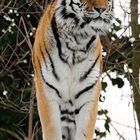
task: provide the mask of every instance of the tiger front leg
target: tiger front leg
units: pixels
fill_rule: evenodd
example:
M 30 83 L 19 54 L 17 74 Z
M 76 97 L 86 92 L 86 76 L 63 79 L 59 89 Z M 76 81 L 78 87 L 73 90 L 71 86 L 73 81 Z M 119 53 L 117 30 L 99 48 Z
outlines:
M 43 140 L 62 140 L 62 134 L 60 118 L 60 112 L 59 105 L 57 101 L 58 100 L 53 100 L 49 99 L 48 93 L 51 94 L 52 92 L 52 95 L 54 91 L 50 92 L 51 90 L 48 91 L 45 87 L 45 84 L 40 82 L 40 80 L 36 80 L 36 91 L 37 91 L 36 95 L 38 107 L 38 110 L 40 118 L 42 128 L 43 136 Z
M 95 132 L 95 128 L 96 118 L 98 110 L 98 104 L 100 93 L 100 88 L 98 88 L 99 85 L 96 87 L 97 89 L 93 91 L 94 98 L 90 100 L 92 101 L 89 101 L 85 102 L 81 108 L 81 111 L 80 109 L 79 113 L 76 118 L 76 132 L 75 139 L 73 140 L 93 140 L 94 132 Z
M 50 108 L 51 110 L 49 114 L 49 112 L 43 113 L 47 115 L 45 115 L 42 117 L 40 113 L 40 118 L 42 118 L 41 122 L 42 126 L 43 138 L 43 140 L 62 140 L 62 135 L 60 123 L 60 116 L 58 104 L 55 102 L 51 103 L 53 102 L 51 102 L 47 104 L 50 104 L 51 108 Z

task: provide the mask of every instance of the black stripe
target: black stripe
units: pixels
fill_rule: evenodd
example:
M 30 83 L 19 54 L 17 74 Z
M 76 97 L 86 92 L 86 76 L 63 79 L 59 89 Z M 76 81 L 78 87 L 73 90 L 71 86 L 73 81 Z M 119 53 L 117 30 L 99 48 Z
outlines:
M 93 42 L 96 38 L 96 36 L 92 36 L 88 43 L 87 44 L 86 49 L 88 50 Z
M 85 103 L 79 108 L 75 110 L 75 115 L 78 115 L 81 109 L 87 104 L 91 102 L 94 102 L 92 101 L 88 101 Z
M 71 106 L 73 106 L 73 102 L 70 100 L 68 101 Z
M 79 26 L 82 28 L 86 27 L 84 26 L 88 24 L 85 22 L 84 22 Z
M 98 32 L 102 32 L 102 30 L 98 28 L 94 28 L 93 26 L 91 27 L 93 31 Z M 95 21 L 96 21 L 96 20 L 95 19 Z
M 56 89 L 58 88 L 56 88 L 52 85 L 45 81 L 46 85 L 53 89 L 54 90 L 55 90 L 58 96 L 58 97 L 62 98 L 58 90 Z
M 59 39 L 59 36 L 57 27 L 56 23 L 55 16 L 53 16 L 51 24 L 52 29 L 54 36 L 55 39 L 57 43 L 57 45 L 56 45 L 58 49 L 60 59 L 65 63 L 67 63 L 67 59 L 65 60 L 62 56 L 61 43 Z
M 79 52 L 83 52 L 86 53 L 88 51 L 85 49 L 80 49 L 76 48 L 78 49 L 72 48 L 70 47 L 68 42 L 66 42 L 66 46 L 68 50 L 72 51 L 72 53 L 75 53 L 79 51 Z M 77 39 L 75 38 L 77 37 L 74 37 L 75 41 L 77 40 L 77 42 L 75 43 L 79 44 Z
M 73 11 L 77 13 L 78 12 L 74 9 L 74 5 L 78 6 L 80 10 L 83 6 L 83 4 L 80 4 L 78 1 L 77 3 L 72 0 L 71 0 L 69 5 Z
M 64 135 L 62 135 L 62 139 L 66 139 L 66 136 Z
M 69 18 L 74 19 L 76 26 L 79 22 L 79 20 L 75 13 L 71 13 L 67 12 L 66 8 L 63 8 L 61 12 L 61 14 L 64 19 L 64 20 Z
M 73 115 L 74 113 L 74 111 L 68 111 L 67 109 L 65 110 L 61 110 L 61 113 L 62 115 L 65 114 Z
M 75 95 L 75 99 L 77 99 L 82 95 L 91 89 L 96 85 L 97 81 L 97 79 L 93 84 L 86 87 Z
M 69 123 L 73 123 L 76 124 L 75 120 L 71 120 L 71 119 L 65 116 L 62 116 L 61 119 L 61 121 L 65 121 Z
M 84 17 L 82 18 L 86 21 L 82 23 L 81 23 L 80 27 L 83 28 L 92 21 L 91 20 L 91 19 L 87 17 L 88 18 Z
M 76 18 L 76 15 L 73 13 L 66 13 L 64 14 L 63 15 L 64 20 L 65 19 L 72 18 L 72 19 Z
M 41 48 L 41 45 L 40 48 L 41 55 L 44 61 L 46 68 L 47 70 L 47 64 L 44 53 L 43 52 Z
M 45 47 L 46 51 L 47 55 L 48 54 L 50 62 L 51 62 L 52 71 L 55 78 L 59 81 L 60 79 L 57 74 L 55 68 L 53 61 L 49 53 Z
M 58 90 L 52 85 L 45 81 L 45 79 L 43 75 L 40 62 L 38 56 L 37 58 L 40 69 L 42 78 L 43 78 L 43 80 L 45 83 L 47 85 L 54 90 L 55 90 L 55 91 L 59 98 L 60 97 L 61 99 L 61 96 Z
M 73 59 L 72 62 L 74 66 L 75 63 L 75 51 L 73 51 Z
M 84 137 L 87 138 L 87 135 L 83 132 L 82 132 Z
M 78 13 L 77 12 L 74 8 L 73 4 L 79 6 L 80 9 L 80 4 L 79 3 L 75 3 L 71 0 L 70 4 L 69 5 L 74 12 L 74 13 L 69 13 L 65 7 L 66 3 L 64 0 L 63 0 L 61 4 L 63 7 L 62 11 L 61 12 L 63 18 L 66 19 L 71 18 L 75 20 L 75 24 L 77 25 L 79 23 L 80 19 L 79 20 L 75 13 Z
M 65 104 L 70 104 L 68 105 L 73 106 L 73 101 L 72 103 L 71 99 L 67 100 L 69 101 L 65 101 Z
M 83 19 L 85 22 L 84 22 L 80 25 L 83 27 L 91 22 L 93 20 L 91 18 L 84 16 Z
M 78 45 L 80 44 L 79 41 L 78 41 L 76 36 L 74 34 L 74 37 L 73 35 L 74 39 Z
M 75 20 L 75 24 L 78 25 L 80 21 L 81 20 L 77 17 L 75 17 L 74 20 Z
M 73 6 L 73 4 L 78 5 L 79 7 L 79 3 L 74 3 L 73 0 L 71 0 L 70 4 L 69 5 L 73 11 L 77 13 Z
M 83 107 L 85 104 L 83 105 L 78 109 L 75 110 L 75 115 L 78 115 L 80 111 Z
M 56 71 L 54 65 L 54 64 L 51 57 L 46 48 L 45 47 L 46 52 L 49 57 L 50 63 L 51 61 L 52 72 L 54 76 L 58 81 L 59 79 L 59 78 L 57 74 L 56 75 Z M 41 45 L 40 47 L 40 51 L 44 61 L 46 68 L 47 70 L 47 64 L 44 53 L 43 52 L 41 48 Z
M 84 75 L 82 77 L 81 76 L 79 81 L 81 82 L 86 79 L 91 72 L 92 70 L 95 66 L 100 56 L 100 53 L 92 65 L 88 70 L 89 71 L 86 71 Z
M 62 16 L 66 14 L 66 8 L 62 8 L 64 9 L 61 11 Z
M 61 5 L 63 6 L 67 5 L 66 4 L 65 0 L 62 0 Z

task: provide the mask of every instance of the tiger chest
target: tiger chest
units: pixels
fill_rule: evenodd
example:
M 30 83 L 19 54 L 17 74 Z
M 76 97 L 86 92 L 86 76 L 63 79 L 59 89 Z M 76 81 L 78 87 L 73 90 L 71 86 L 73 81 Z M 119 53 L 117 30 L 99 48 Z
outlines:
M 87 52 L 87 47 L 86 45 L 89 40 L 81 45 L 82 44 L 75 46 L 74 42 L 68 43 L 68 38 L 64 41 L 60 39 L 61 43 L 61 46 L 53 47 L 53 48 L 49 54 L 49 57 L 46 57 L 44 63 L 42 63 L 42 73 L 44 78 L 47 84 L 48 82 L 54 90 L 54 92 L 60 93 L 57 96 L 61 98 L 64 101 L 70 101 L 68 100 L 74 101 L 79 95 L 80 91 L 86 87 L 89 87 L 96 83 L 99 77 L 100 72 L 100 68 L 99 64 L 96 64 L 97 60 L 98 60 L 98 56 L 92 52 L 90 52 L 90 48 Z M 56 94 L 50 95 L 49 93 L 50 98 L 55 100 L 57 99 Z

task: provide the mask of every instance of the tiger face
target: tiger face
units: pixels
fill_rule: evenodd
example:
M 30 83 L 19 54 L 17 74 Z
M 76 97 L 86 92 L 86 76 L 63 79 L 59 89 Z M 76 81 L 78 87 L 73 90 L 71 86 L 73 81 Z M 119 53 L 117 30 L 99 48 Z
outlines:
M 90 32 L 91 30 L 95 32 L 96 33 L 102 33 L 106 32 L 110 28 L 111 22 L 113 15 L 113 0 L 62 0 L 60 4 L 57 9 L 57 15 L 59 18 L 58 23 L 60 23 L 61 24 L 63 28 L 67 29 L 69 28 L 70 30 L 68 31 L 72 31 L 72 30 L 76 31 L 81 30 L 79 29 L 84 29 L 86 28 Z M 77 30 L 76 29 L 77 27 Z
M 88 0 L 90 1 L 86 0 L 88 1 L 83 2 L 85 1 L 82 2 L 83 6 L 83 19 L 85 19 L 86 21 L 86 19 L 91 22 L 96 22 L 97 24 L 102 22 L 104 23 L 108 23 L 106 24 L 110 23 L 111 19 L 112 19 L 113 9 L 113 4 L 112 2 L 114 1 L 110 0 L 111 1 L 107 0 Z

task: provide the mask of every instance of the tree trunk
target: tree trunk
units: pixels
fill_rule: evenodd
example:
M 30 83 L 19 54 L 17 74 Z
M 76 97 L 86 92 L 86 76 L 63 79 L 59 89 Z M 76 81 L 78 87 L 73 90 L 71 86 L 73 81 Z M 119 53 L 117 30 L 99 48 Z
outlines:
M 140 70 L 140 44 L 139 35 L 140 33 L 138 23 L 138 0 L 131 0 L 131 22 L 132 36 L 136 39 L 134 43 L 133 49 L 133 53 L 132 68 L 133 69 L 132 78 L 133 91 L 134 97 L 134 106 L 136 113 L 139 125 L 140 128 L 140 91 L 139 78 L 140 74 L 139 76 Z

